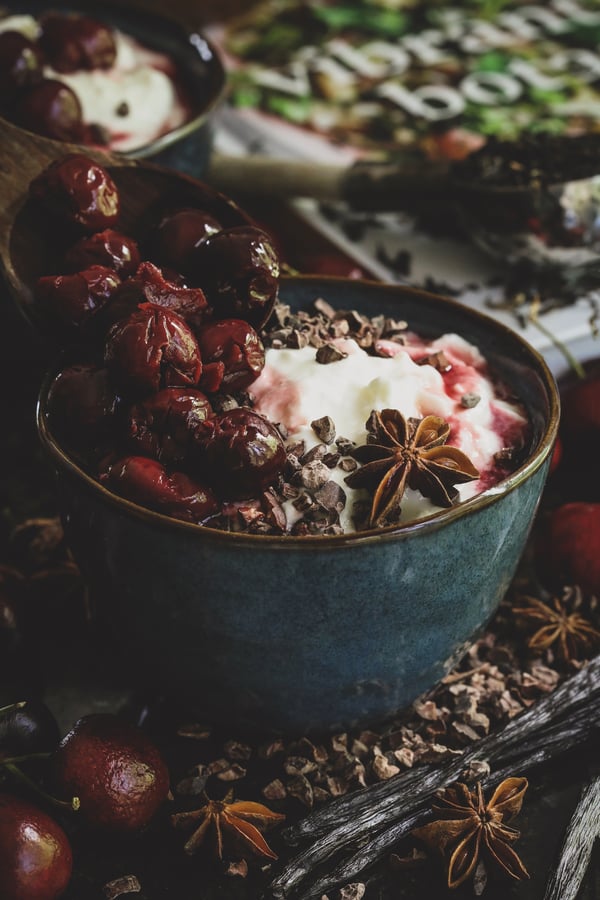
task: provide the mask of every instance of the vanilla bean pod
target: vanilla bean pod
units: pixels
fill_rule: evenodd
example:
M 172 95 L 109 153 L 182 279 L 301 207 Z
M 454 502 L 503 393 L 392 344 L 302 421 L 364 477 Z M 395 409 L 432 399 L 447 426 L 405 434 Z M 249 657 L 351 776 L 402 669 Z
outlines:
M 312 879 L 309 896 L 313 896 L 326 883 L 329 888 L 348 878 L 350 872 L 355 874 L 379 859 L 391 844 L 414 826 L 429 804 L 432 792 L 459 778 L 471 761 L 483 760 L 511 771 L 515 765 L 524 769 L 548 761 L 556 755 L 584 742 L 600 721 L 600 656 L 546 698 L 512 721 L 501 731 L 481 740 L 462 756 L 436 768 L 422 767 L 333 802 L 287 831 L 284 835 L 290 844 L 306 843 L 307 847 L 291 860 L 269 885 L 270 896 L 284 898 L 299 894 L 308 878 Z M 341 853 L 346 858 L 320 882 L 313 881 L 316 871 Z
M 575 900 L 589 864 L 595 840 L 600 839 L 600 776 L 596 776 L 584 789 L 567 829 L 558 864 L 546 888 L 544 900 Z

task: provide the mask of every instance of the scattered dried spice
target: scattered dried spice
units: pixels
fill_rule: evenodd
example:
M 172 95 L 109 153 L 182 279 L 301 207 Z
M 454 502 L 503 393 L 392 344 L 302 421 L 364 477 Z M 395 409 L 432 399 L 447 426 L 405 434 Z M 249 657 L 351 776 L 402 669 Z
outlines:
M 276 855 L 266 842 L 259 829 L 268 827 L 284 820 L 286 816 L 274 812 L 262 804 L 251 801 L 233 801 L 233 792 L 230 791 L 223 800 L 212 800 L 205 795 L 206 802 L 200 809 L 177 813 L 172 816 L 172 822 L 175 827 L 183 829 L 194 828 L 184 847 L 185 852 L 192 856 L 203 842 L 208 832 L 213 830 L 217 857 L 223 860 L 224 842 L 228 837 L 234 845 L 250 851 L 254 854 L 272 859 L 278 859 Z
M 479 472 L 464 453 L 455 447 L 445 446 L 451 430 L 449 424 L 438 416 L 427 416 L 422 419 L 405 419 L 399 410 L 385 409 L 381 411 L 373 411 L 367 425 L 368 436 L 366 444 L 356 448 L 352 454 L 363 465 L 344 479 L 349 486 L 375 488 L 369 520 L 371 528 L 398 523 L 400 515 L 402 497 L 407 486 L 418 490 L 439 506 L 450 507 L 459 495 L 454 484 L 467 482 L 479 478 Z
M 471 791 L 466 784 L 460 782 L 443 790 L 432 806 L 435 817 L 431 823 L 413 830 L 412 834 L 428 846 L 440 852 L 447 863 L 447 882 L 450 889 L 456 888 L 471 877 L 475 872 L 478 863 L 482 857 L 496 865 L 506 874 L 516 880 L 529 878 L 528 872 L 511 846 L 521 834 L 506 823 L 519 813 L 527 786 L 526 778 L 509 777 L 500 783 L 487 803 L 484 798 L 481 783 L 477 782 L 476 791 Z
M 535 651 L 545 651 L 553 648 L 566 664 L 589 657 L 600 645 L 600 632 L 580 611 L 583 601 L 582 594 L 579 588 L 566 587 L 561 596 L 553 596 L 548 603 L 534 597 L 525 595 L 521 598 L 522 606 L 514 606 L 513 611 L 515 616 L 528 626 L 535 626 L 536 630 L 528 641 L 528 647 Z

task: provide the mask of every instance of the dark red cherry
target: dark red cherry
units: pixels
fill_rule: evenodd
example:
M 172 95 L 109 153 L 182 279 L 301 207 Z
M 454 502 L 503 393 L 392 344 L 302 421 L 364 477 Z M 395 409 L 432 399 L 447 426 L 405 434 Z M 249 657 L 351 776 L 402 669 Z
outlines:
M 3 793 L 0 797 L 0 897 L 4 900 L 57 900 L 66 890 L 71 878 L 73 860 L 70 843 L 62 828 L 47 814 L 32 804 L 9 794 Z
M 142 303 L 150 303 L 178 314 L 195 330 L 205 321 L 207 313 L 207 301 L 201 288 L 190 288 L 176 284 L 166 279 L 160 269 L 150 262 L 142 262 L 136 272 L 135 276 L 126 280 L 116 293 L 109 312 L 112 321 L 127 316 Z
M 134 834 L 148 826 L 166 800 L 169 789 L 169 773 L 165 762 L 158 748 L 142 730 L 111 714 L 91 714 L 81 718 L 63 739 L 52 760 L 53 780 L 56 792 L 65 798 L 76 796 L 80 799 L 79 815 L 91 826 L 116 834 Z
M 48 393 L 48 421 L 51 431 L 68 452 L 77 457 L 85 459 L 95 452 L 100 455 L 111 438 L 119 405 L 119 400 L 112 387 L 107 369 L 97 367 L 91 364 L 76 364 L 63 369 L 53 380 Z
M 161 463 L 156 460 L 140 456 L 129 456 L 118 461 L 112 465 L 107 476 L 102 479 L 108 488 L 123 497 L 141 505 L 177 519 L 201 524 L 219 511 L 220 505 L 211 489 L 180 472 L 169 474 Z
M 8 105 L 16 91 L 34 83 L 42 78 L 42 63 L 40 51 L 36 44 L 18 31 L 5 31 L 0 34 L 0 105 L 4 107 Z
M 197 334 L 203 365 L 215 362 L 223 362 L 224 371 L 219 389 L 229 392 L 241 390 L 249 386 L 260 374 L 265 364 L 265 350 L 261 340 L 257 333 L 247 321 L 236 319 L 227 319 L 208 323 Z
M 99 68 L 104 69 L 109 68 L 114 64 L 116 56 L 116 44 L 114 34 L 108 25 L 86 16 L 74 14 L 64 14 L 52 12 L 44 16 L 41 21 L 42 31 L 39 42 L 48 64 L 61 73 L 70 73 L 81 69 L 88 70 Z
M 249 321 L 258 331 L 269 317 L 278 293 L 280 266 L 278 256 L 272 241 L 266 233 L 252 226 L 245 225 L 226 229 L 208 237 L 194 249 L 190 266 L 194 282 L 202 287 L 215 318 L 238 318 Z
M 109 300 L 121 282 L 116 272 L 102 265 L 92 265 L 91 267 L 74 274 L 55 276 L 45 276 L 37 280 L 35 291 L 35 299 L 43 311 L 70 328 L 88 330 L 92 327 L 90 323 L 93 318 Z
M 245 407 L 238 407 L 207 420 L 201 427 L 202 443 L 202 461 L 220 493 L 227 499 L 243 499 L 254 497 L 275 480 L 282 470 L 286 461 L 286 452 L 281 436 L 273 424 L 263 416 Z
M 76 153 L 67 155 L 51 164 L 30 183 L 30 195 L 62 219 L 75 224 L 90 232 L 101 231 L 116 224 L 119 214 L 120 203 L 118 190 L 108 171 L 85 155 Z
M 189 388 L 167 388 L 149 396 L 131 408 L 128 418 L 127 433 L 132 452 L 153 458 L 170 465 L 180 465 L 190 454 L 194 447 L 194 436 L 198 429 L 199 424 L 214 414 L 208 399 L 202 392 Z
M 105 346 L 105 361 L 116 388 L 129 396 L 140 396 L 171 386 L 195 385 L 201 376 L 202 364 L 197 341 L 186 322 L 175 313 L 150 304 L 145 304 L 138 311 L 113 325 L 108 334 Z
M 160 264 L 171 267 L 177 271 L 184 273 L 188 271 L 190 263 L 190 257 L 194 249 L 209 236 L 221 230 L 222 226 L 215 218 L 203 210 L 190 208 L 184 208 L 171 213 L 163 217 L 150 240 L 152 258 L 157 260 Z
M 14 117 L 17 124 L 26 129 L 40 135 L 59 141 L 79 142 L 83 139 L 84 130 L 82 108 L 78 97 L 68 85 L 53 79 L 44 79 L 24 89 L 14 108 Z
M 104 266 L 113 270 L 122 278 L 126 278 L 134 274 L 140 263 L 140 255 L 137 243 L 133 238 L 111 229 L 107 229 L 87 237 L 83 237 L 66 252 L 65 261 L 70 271 L 77 272 L 94 265 Z
M 42 701 L 36 699 L 17 703 L 0 711 L 0 760 L 29 754 L 50 752 L 54 750 L 59 743 L 60 735 L 57 723 L 52 713 Z

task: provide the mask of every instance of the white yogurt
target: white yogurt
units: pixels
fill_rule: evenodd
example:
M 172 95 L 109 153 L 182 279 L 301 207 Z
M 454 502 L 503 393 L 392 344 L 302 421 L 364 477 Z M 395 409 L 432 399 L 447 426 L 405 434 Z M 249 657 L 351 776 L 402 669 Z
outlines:
M 506 446 L 511 446 L 524 432 L 526 421 L 521 408 L 498 397 L 483 358 L 477 349 L 456 335 L 445 335 L 430 345 L 415 337 L 407 346 L 385 341 L 380 346 L 390 357 L 370 356 L 351 339 L 335 340 L 336 346 L 348 356 L 330 364 L 318 364 L 314 348 L 267 350 L 265 368 L 250 389 L 258 411 L 288 430 L 290 443 L 303 439 L 307 450 L 320 442 L 309 423 L 327 415 L 334 421 L 337 435 L 363 445 L 366 441 L 365 425 L 373 409 L 396 408 L 407 418 L 435 415 L 444 419 L 452 426 L 448 443 L 464 451 L 480 472 L 480 480 L 457 486 L 462 501 L 493 484 L 495 470 L 494 455 Z M 403 499 L 401 522 L 423 517 L 439 509 L 417 491 L 407 489 Z M 355 499 L 367 496 L 367 492 L 350 489 L 344 480 L 347 473 L 335 467 L 330 475 L 345 491 L 348 500 L 340 518 L 344 531 L 353 531 L 352 506 Z M 442 350 L 453 369 L 444 375 L 431 365 L 418 365 L 414 360 Z M 480 400 L 469 409 L 460 400 L 467 394 L 475 394 Z M 285 504 L 290 525 L 298 515 L 291 504 Z

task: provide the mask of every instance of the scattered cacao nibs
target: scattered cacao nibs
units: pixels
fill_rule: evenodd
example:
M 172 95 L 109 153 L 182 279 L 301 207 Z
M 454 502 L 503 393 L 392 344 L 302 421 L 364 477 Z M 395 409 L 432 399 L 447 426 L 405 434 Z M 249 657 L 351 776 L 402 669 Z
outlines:
M 322 459 L 322 461 L 328 468 L 332 469 L 336 467 L 338 463 L 341 455 L 337 452 L 331 452 L 325 454 Z
M 316 360 L 321 364 L 329 364 L 347 358 L 348 354 L 337 347 L 334 344 L 326 343 L 316 351 Z
M 103 893 L 107 900 L 113 900 L 124 895 L 141 892 L 142 888 L 140 883 L 136 876 L 128 875 L 119 878 L 105 884 L 103 888 Z
M 127 117 L 130 113 L 130 109 L 129 105 L 126 101 L 122 101 L 115 109 L 115 114 L 120 117 Z
M 330 416 L 324 416 L 319 419 L 314 420 L 311 422 L 311 426 L 320 441 L 328 445 L 332 444 L 334 442 L 336 435 L 335 425 Z
M 302 465 L 305 465 L 317 461 L 322 461 L 328 452 L 326 444 L 317 444 L 301 456 L 300 461 Z
M 303 487 L 313 492 L 322 487 L 329 479 L 329 469 L 319 460 L 314 460 L 301 467 L 299 475 L 300 481 Z
M 356 443 L 353 441 L 343 437 L 339 437 L 334 441 L 339 451 L 343 456 L 347 456 L 351 451 L 352 449 L 356 447 Z
M 96 123 L 91 123 L 88 127 L 88 133 L 91 141 L 99 146 L 107 147 L 110 143 L 111 138 L 110 133 L 106 127 Z
M 482 398 L 477 394 L 473 392 L 468 392 L 461 396 L 460 402 L 462 407 L 469 409 L 476 407 Z
M 334 481 L 327 481 L 324 485 L 315 492 L 315 499 L 328 509 L 335 509 L 338 513 L 342 511 L 346 504 L 346 495 L 343 489 Z
M 450 371 L 453 367 L 445 355 L 443 351 L 436 352 L 416 360 L 417 365 L 430 365 L 440 372 L 443 373 Z
M 344 472 L 349 473 L 353 471 L 358 467 L 358 463 L 354 458 L 350 457 L 343 457 L 339 460 L 338 465 Z

